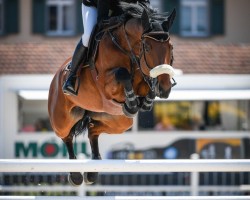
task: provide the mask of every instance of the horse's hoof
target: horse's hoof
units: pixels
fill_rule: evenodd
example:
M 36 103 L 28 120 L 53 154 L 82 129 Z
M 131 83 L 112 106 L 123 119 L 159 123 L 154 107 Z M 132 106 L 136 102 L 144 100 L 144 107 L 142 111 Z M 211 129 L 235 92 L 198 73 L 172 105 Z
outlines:
M 71 172 L 70 174 L 69 172 L 68 179 L 69 183 L 73 186 L 77 186 L 76 187 L 81 185 L 83 182 L 83 175 L 79 172 Z
M 98 172 L 85 172 L 84 175 L 83 174 L 85 184 L 89 184 L 88 185 L 92 184 L 96 182 L 98 178 Z
M 126 117 L 127 115 L 128 118 L 132 118 L 136 116 L 138 112 L 138 108 L 134 109 L 135 110 L 128 108 L 129 107 L 125 104 L 123 104 L 122 109 L 122 110 Z

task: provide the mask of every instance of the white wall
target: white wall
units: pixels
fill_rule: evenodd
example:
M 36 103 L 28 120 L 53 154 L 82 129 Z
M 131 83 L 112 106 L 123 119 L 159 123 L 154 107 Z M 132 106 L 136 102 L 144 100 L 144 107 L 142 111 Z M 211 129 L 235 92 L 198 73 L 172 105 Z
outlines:
M 18 99 L 17 95 L 19 90 L 48 90 L 52 79 L 52 75 L 6 75 L 4 76 L 0 76 L 0 139 L 0 157 L 3 158 L 7 156 L 8 157 L 14 153 L 12 148 L 14 139 L 18 138 Z
M 40 134 L 22 134 L 18 133 L 18 99 L 17 95 L 19 90 L 48 90 L 52 79 L 52 75 L 7 75 L 3 76 L 0 76 L 0 158 L 14 158 L 14 141 L 25 141 L 27 142 L 32 141 L 40 143 L 43 143 L 47 141 L 54 141 L 61 145 L 62 145 L 62 141 L 56 137 L 54 133 Z M 222 131 L 218 132 L 203 132 L 198 135 L 196 131 L 186 132 L 174 132 L 162 133 L 142 132 L 139 134 L 132 134 L 137 132 L 134 126 L 132 133 L 125 133 L 121 135 L 109 135 L 103 134 L 100 138 L 100 149 L 102 156 L 113 146 L 126 143 L 126 142 L 134 144 L 136 149 L 140 149 L 161 146 L 166 146 L 173 141 L 183 137 L 190 138 L 198 138 L 202 137 L 207 138 L 216 138 L 220 137 L 225 138 L 225 137 L 234 138 L 249 137 L 248 132 L 232 132 L 226 133 Z M 199 89 L 206 90 L 229 89 L 233 90 L 242 89 L 247 89 L 249 92 L 250 86 L 250 75 L 228 75 L 230 76 L 222 75 L 184 75 L 182 76 L 176 77 L 178 84 L 174 90 L 192 90 Z M 77 142 L 81 141 L 86 142 L 88 151 L 89 151 L 89 143 L 86 134 L 85 137 L 81 136 L 77 139 Z M 141 143 L 141 138 L 148 138 L 142 142 Z

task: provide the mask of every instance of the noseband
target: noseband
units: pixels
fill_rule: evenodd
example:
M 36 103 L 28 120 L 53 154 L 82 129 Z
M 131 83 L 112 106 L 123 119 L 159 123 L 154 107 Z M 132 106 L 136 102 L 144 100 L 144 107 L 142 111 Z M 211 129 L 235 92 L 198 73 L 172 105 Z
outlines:
M 140 51 L 139 55 L 135 54 L 129 40 L 128 35 L 125 29 L 125 24 L 123 24 L 123 28 L 126 41 L 129 48 L 129 52 L 121 46 L 113 34 L 109 29 L 108 32 L 115 46 L 119 49 L 126 55 L 130 58 L 131 64 L 132 79 L 133 81 L 134 74 L 134 70 L 132 66 L 135 64 L 137 69 L 139 69 L 142 75 L 144 80 L 148 85 L 150 87 L 151 91 L 154 91 L 154 89 L 158 81 L 157 78 L 153 78 L 144 74 L 142 68 L 140 64 L 141 59 L 144 58 L 146 66 L 148 70 L 152 70 L 153 68 L 149 66 L 148 62 L 147 61 L 145 53 L 149 51 L 148 47 L 146 43 L 146 39 L 154 40 L 154 41 L 163 43 L 164 42 L 168 42 L 170 39 L 169 34 L 164 32 L 155 32 L 145 33 L 141 36 Z M 167 38 L 163 38 L 157 39 L 159 38 L 155 37 L 160 35 L 165 35 L 166 37 Z M 176 84 L 175 80 L 172 77 L 173 83 L 171 83 L 171 87 L 175 86 Z

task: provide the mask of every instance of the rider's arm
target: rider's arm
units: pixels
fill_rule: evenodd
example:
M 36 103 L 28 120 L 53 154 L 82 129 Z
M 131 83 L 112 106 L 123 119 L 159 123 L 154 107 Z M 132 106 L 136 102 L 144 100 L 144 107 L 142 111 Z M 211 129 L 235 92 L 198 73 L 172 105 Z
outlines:
M 100 21 L 109 19 L 109 14 L 110 4 L 110 0 L 98 0 L 97 3 L 98 14 L 97 21 L 100 22 Z

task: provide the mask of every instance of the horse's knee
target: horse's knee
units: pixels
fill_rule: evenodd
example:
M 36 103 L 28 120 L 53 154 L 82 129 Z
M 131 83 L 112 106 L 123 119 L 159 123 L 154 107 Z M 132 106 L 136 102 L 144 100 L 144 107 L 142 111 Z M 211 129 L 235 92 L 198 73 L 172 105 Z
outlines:
M 133 119 L 129 118 L 129 119 L 126 124 L 126 131 L 131 128 L 132 128 L 133 123 Z

